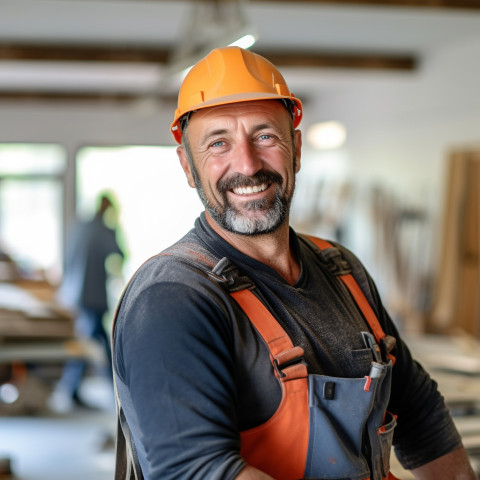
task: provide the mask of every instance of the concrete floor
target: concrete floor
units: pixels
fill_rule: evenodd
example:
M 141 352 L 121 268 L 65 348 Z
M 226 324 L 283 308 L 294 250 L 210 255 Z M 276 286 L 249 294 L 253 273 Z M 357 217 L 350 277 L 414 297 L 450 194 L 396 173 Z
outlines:
M 0 457 L 9 457 L 14 480 L 112 480 L 114 473 L 114 448 L 112 444 L 106 446 L 104 441 L 115 433 L 115 413 L 110 388 L 102 379 L 88 379 L 82 392 L 87 393 L 86 398 L 98 409 L 90 410 L 77 408 L 69 413 L 57 414 L 53 413 L 31 416 L 12 416 L 0 417 Z
M 0 436 L 1 454 L 10 456 L 11 466 L 14 477 L 23 480 L 112 480 L 114 469 L 114 449 L 101 450 L 104 436 L 111 428 L 112 424 L 110 416 L 104 413 L 76 413 L 64 418 L 39 418 L 17 417 L 0 419 Z

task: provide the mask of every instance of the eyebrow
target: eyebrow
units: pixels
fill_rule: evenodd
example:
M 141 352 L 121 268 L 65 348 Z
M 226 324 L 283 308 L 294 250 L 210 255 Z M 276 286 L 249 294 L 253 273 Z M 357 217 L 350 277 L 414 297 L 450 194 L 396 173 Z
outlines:
M 210 138 L 213 137 L 226 134 L 229 131 L 226 129 L 218 129 L 208 132 L 201 138 L 200 143 L 202 145 L 209 142 Z
M 215 130 L 208 132 L 201 138 L 201 144 L 208 143 L 211 137 L 228 134 L 229 130 L 224 128 L 220 128 Z M 275 124 L 271 123 L 264 123 L 253 126 L 251 133 L 255 133 L 261 130 L 268 129 L 274 129 L 278 130 L 278 128 Z

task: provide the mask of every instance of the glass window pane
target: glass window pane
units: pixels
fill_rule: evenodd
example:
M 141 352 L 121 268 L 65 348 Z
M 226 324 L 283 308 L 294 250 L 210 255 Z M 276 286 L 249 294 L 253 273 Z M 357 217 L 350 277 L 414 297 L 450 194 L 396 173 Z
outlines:
M 5 175 L 57 175 L 62 174 L 66 166 L 66 155 L 64 150 L 60 145 L 42 144 L 0 144 L 0 176 Z
M 98 147 L 86 147 L 79 151 L 77 158 L 77 205 L 79 217 L 88 218 L 94 214 L 96 196 L 104 189 L 114 191 L 120 208 L 120 223 L 128 254 L 124 267 L 124 274 L 128 277 L 149 257 L 157 253 L 177 240 L 191 228 L 195 219 L 203 208 L 195 189 L 189 187 L 177 156 L 175 147 L 135 146 L 110 148 Z
M 51 180 L 39 179 L 40 180 L 2 179 L 0 183 L 0 235 L 2 246 L 15 261 L 28 272 L 41 269 L 46 271 L 53 276 L 57 275 L 61 267 L 61 257 L 62 235 L 61 231 L 62 219 L 62 189 L 61 182 L 55 179 Z

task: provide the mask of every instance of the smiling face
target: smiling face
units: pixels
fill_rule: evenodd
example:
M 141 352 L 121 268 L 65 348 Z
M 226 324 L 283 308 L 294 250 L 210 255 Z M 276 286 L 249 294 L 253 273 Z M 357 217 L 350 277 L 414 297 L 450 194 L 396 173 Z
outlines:
M 291 116 L 280 102 L 270 100 L 225 105 L 203 109 L 192 115 L 185 133 L 185 146 L 179 147 L 178 154 L 190 185 L 196 188 L 208 214 L 222 228 L 233 233 L 245 235 L 258 235 L 272 232 L 287 221 L 295 184 L 295 175 L 300 167 L 301 133 L 293 130 Z

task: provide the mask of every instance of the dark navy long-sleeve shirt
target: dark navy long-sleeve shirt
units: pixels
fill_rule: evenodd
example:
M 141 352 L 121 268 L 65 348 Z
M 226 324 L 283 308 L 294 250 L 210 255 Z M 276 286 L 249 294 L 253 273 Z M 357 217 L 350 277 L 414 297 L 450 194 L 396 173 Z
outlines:
M 149 480 L 188 479 L 233 480 L 246 464 L 240 454 L 240 432 L 263 423 L 274 414 L 281 400 L 281 389 L 273 373 L 267 349 L 246 316 L 225 290 L 200 269 L 176 256 L 163 255 L 152 258 L 141 267 L 130 284 L 122 303 L 116 322 L 114 340 L 114 367 L 119 395 L 135 444 L 145 478 Z M 291 244 L 301 264 L 301 273 L 295 285 L 290 285 L 272 269 L 236 250 L 213 231 L 202 215 L 186 238 L 209 250 L 217 258 L 226 257 L 254 282 L 268 306 L 294 343 L 304 349 L 309 373 L 352 378 L 367 375 L 372 360 L 371 351 L 366 349 L 360 332 L 369 328 L 342 282 L 334 281 L 316 252 L 291 230 Z M 435 383 L 418 363 L 414 361 L 381 303 L 373 282 L 353 255 L 343 248 L 342 253 L 357 273 L 357 280 L 371 301 L 385 333 L 397 337 L 391 399 L 388 410 L 399 416 L 394 441 L 398 458 L 406 468 L 416 468 L 460 446 L 460 439 Z

